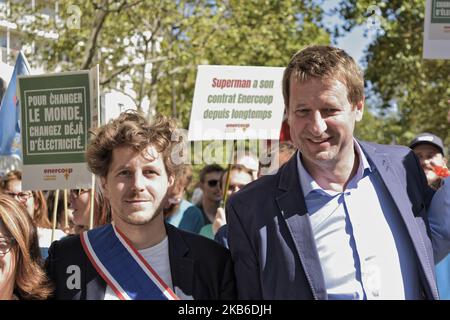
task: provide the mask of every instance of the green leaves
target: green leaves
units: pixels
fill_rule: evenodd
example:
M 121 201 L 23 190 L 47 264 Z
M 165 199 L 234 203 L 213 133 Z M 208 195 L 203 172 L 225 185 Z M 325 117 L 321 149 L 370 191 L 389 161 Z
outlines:
M 425 0 L 412 0 L 410 1 L 384 1 L 377 4 L 381 10 L 385 24 L 383 24 L 384 34 L 379 34 L 376 40 L 368 48 L 366 58 L 367 68 L 365 74 L 366 80 L 370 81 L 374 91 L 368 94 L 377 94 L 381 99 L 377 104 L 372 106 L 375 114 L 385 111 L 387 107 L 392 110 L 389 118 L 378 117 L 378 121 L 382 121 L 386 124 L 382 132 L 386 133 L 377 141 L 384 142 L 389 139 L 389 135 L 395 135 L 399 144 L 407 144 L 415 134 L 425 131 L 430 131 L 442 137 L 446 142 L 450 144 L 449 125 L 446 118 L 450 105 L 447 101 L 450 97 L 450 60 L 423 60 L 422 55 Z M 364 14 L 366 9 L 373 2 L 368 0 L 341 0 L 342 8 L 341 12 L 351 26 L 365 24 Z M 368 121 L 367 125 L 377 129 L 373 121 Z
M 10 18 L 18 24 L 24 43 L 30 45 L 35 42 L 35 51 L 27 55 L 32 66 L 43 66 L 48 72 L 87 69 L 99 63 L 102 91 L 112 88 L 120 90 L 130 86 L 134 92 L 131 96 L 138 108 L 142 108 L 146 100 L 150 102 L 150 109 L 177 117 L 187 128 L 189 119 L 197 68 L 197 64 L 285 66 L 292 54 L 304 46 L 313 43 L 330 43 L 330 36 L 321 25 L 322 11 L 319 5 L 310 1 L 236 0 L 176 0 L 147 1 L 137 0 L 80 0 L 75 3 L 70 0 L 59 0 L 57 10 L 52 2 L 38 1 L 34 9 L 26 2 L 11 2 L 12 14 Z M 56 39 L 35 35 L 41 31 L 58 34 Z M 30 16 L 35 18 L 24 23 L 23 16 Z M 40 12 L 51 14 L 45 18 Z

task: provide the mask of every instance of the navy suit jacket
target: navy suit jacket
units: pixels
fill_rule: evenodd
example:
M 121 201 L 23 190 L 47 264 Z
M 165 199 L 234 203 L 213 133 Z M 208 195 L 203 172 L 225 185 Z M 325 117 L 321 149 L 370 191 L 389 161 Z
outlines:
M 233 267 L 229 251 L 210 239 L 188 232 L 180 230 L 166 223 L 166 228 L 169 245 L 169 258 L 174 292 L 182 299 L 209 300 L 236 299 L 236 291 Z M 49 250 L 49 255 L 45 264 L 47 273 L 55 288 L 53 298 L 61 300 L 103 300 L 105 295 L 106 283 L 97 272 L 84 252 L 79 236 L 71 236 L 58 241 L 54 242 Z M 67 282 L 73 271 L 68 268 L 72 265 L 79 266 L 81 273 L 80 289 L 68 289 Z
M 265 176 L 248 185 L 230 197 L 226 207 L 228 226 L 228 240 L 234 264 L 239 299 L 327 299 L 326 287 L 303 193 L 299 181 L 296 156 L 294 156 L 274 174 Z M 408 147 L 380 145 L 366 142 L 359 142 L 370 164 L 377 169 L 396 205 L 411 239 L 413 247 L 416 252 L 424 298 L 437 300 L 438 296 L 435 280 L 433 252 L 430 238 L 431 234 L 427 218 L 427 211 L 433 195 L 433 190 L 428 187 L 425 176 L 417 158 Z

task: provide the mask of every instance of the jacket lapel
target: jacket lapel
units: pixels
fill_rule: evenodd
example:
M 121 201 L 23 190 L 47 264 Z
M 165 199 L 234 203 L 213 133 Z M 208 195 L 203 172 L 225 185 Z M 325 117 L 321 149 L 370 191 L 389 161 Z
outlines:
M 315 299 L 327 299 L 325 284 L 318 254 L 303 193 L 299 181 L 297 165 L 297 152 L 281 170 L 278 188 L 280 192 L 276 199 L 279 208 L 294 242 L 301 263 Z
M 179 298 L 185 300 L 192 300 L 194 295 L 193 293 L 194 271 L 194 260 L 188 257 L 189 248 L 179 232 L 177 232 L 176 228 L 166 223 L 166 228 L 169 244 L 169 256 L 172 280 L 174 291 Z
M 411 202 L 406 191 L 406 186 L 401 183 L 399 176 L 395 169 L 392 165 L 386 153 L 378 152 L 374 146 L 363 142 L 359 142 L 368 157 L 375 165 L 395 204 L 396 205 L 404 223 L 407 231 L 412 242 L 422 268 L 422 270 L 426 270 L 425 275 L 428 283 L 430 284 L 433 296 L 437 297 L 438 293 L 433 276 L 434 272 L 431 268 L 433 268 L 433 264 L 429 262 L 434 260 L 433 258 L 428 256 L 424 244 L 423 234 L 419 230 L 414 217 L 411 207 Z

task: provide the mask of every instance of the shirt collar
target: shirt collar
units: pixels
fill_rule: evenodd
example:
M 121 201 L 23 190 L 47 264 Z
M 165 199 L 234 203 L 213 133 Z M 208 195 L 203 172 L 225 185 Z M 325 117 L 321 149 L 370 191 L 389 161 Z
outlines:
M 327 193 L 331 193 L 322 189 L 307 171 L 303 164 L 300 156 L 301 152 L 297 152 L 297 165 L 300 182 L 301 187 L 303 191 L 305 197 L 311 192 L 315 190 L 321 191 Z M 365 155 L 356 139 L 354 139 L 354 146 L 356 153 L 360 160 L 358 169 L 355 175 L 352 179 L 352 182 L 355 181 L 357 182 L 370 172 L 373 171 Z

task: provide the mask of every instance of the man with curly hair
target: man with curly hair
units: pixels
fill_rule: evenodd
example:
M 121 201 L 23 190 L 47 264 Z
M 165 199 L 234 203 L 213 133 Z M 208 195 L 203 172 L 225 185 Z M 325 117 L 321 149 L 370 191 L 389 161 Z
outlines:
M 55 299 L 125 300 L 226 299 L 235 299 L 235 284 L 230 254 L 213 241 L 191 233 L 185 232 L 165 223 L 162 211 L 168 188 L 173 184 L 177 166 L 172 155 L 178 142 L 172 141 L 176 127 L 171 119 L 157 115 L 150 124 L 140 113 L 129 111 L 122 114 L 116 119 L 98 129 L 88 147 L 86 155 L 88 166 L 93 173 L 100 177 L 105 196 L 111 207 L 112 223 L 55 243 L 50 249 L 46 265 L 49 276 L 55 284 Z

